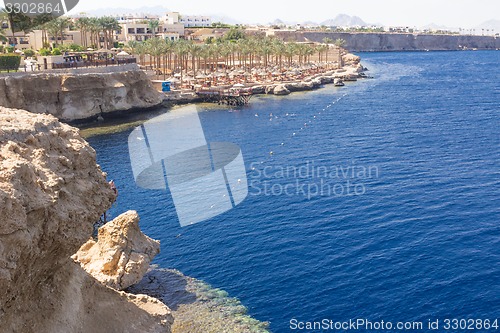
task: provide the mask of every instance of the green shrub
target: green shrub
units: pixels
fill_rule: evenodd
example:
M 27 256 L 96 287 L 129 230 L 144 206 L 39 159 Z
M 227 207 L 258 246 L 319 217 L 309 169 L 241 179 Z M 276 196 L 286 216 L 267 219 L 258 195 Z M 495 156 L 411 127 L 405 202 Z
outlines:
M 79 52 L 83 51 L 83 47 L 77 44 L 71 44 L 69 47 L 69 49 L 75 52 Z
M 57 48 L 62 52 L 66 52 L 70 50 L 70 46 L 68 45 L 61 45 Z
M 58 48 L 54 48 L 51 53 L 53 55 L 62 55 L 62 53 L 60 49 Z
M 17 71 L 20 65 L 21 59 L 21 57 L 17 55 L 13 54 L 5 54 L 1 55 L 0 53 L 0 70 L 8 70 L 6 71 L 12 70 Z
M 6 46 L 6 47 L 5 49 L 7 53 L 13 53 L 15 51 L 15 47 L 11 46 Z
M 46 56 L 50 55 L 50 50 L 46 48 L 43 48 L 39 50 L 39 54 L 42 56 Z
M 24 50 L 24 55 L 27 57 L 33 57 L 35 55 L 35 51 L 34 51 L 30 49 L 26 49 L 28 50 Z

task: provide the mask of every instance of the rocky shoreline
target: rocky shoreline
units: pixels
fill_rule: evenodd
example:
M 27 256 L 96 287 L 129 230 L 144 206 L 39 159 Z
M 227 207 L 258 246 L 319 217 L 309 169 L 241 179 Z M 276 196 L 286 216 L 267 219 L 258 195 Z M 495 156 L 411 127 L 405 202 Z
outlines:
M 0 76 L 0 106 L 25 110 L 38 114 L 50 114 L 65 122 L 73 124 L 90 124 L 103 119 L 119 119 L 131 114 L 180 104 L 204 102 L 204 98 L 193 90 L 176 90 L 166 93 L 158 92 L 145 72 L 135 65 L 105 67 L 96 69 L 58 70 L 36 73 L 15 73 L 9 76 Z M 345 65 L 341 69 L 324 71 L 313 75 L 305 74 L 301 78 L 283 82 L 275 80 L 270 82 L 248 82 L 243 85 L 245 90 L 253 95 L 262 94 L 287 95 L 294 92 L 318 89 L 323 85 L 333 83 L 335 79 L 351 76 L 357 79 L 364 69 L 358 57 L 349 53 L 343 57 Z M 225 89 L 234 88 L 233 86 L 219 86 L 215 89 Z
M 355 63 L 348 64 L 341 69 L 327 71 L 323 73 L 319 73 L 305 78 L 299 81 L 285 82 L 277 82 L 265 84 L 253 83 L 245 84 L 245 88 L 253 95 L 258 95 L 262 94 L 284 96 L 294 92 L 298 92 L 309 91 L 321 88 L 321 86 L 334 83 L 336 79 L 342 79 L 349 76 L 352 80 L 367 78 L 363 74 L 367 69 L 363 67 L 358 58 Z M 194 91 L 188 90 L 177 90 L 172 92 L 164 93 L 162 106 L 166 107 L 170 107 L 174 105 L 203 102 L 205 100 Z M 228 89 L 232 86 L 224 86 L 219 88 L 224 89 Z
M 153 85 L 145 73 L 136 65 L 125 65 L 96 68 L 65 70 L 56 70 L 44 72 L 13 73 L 7 76 L 0 76 L 0 106 L 25 110 L 39 114 L 50 114 L 65 122 L 78 122 L 105 116 L 113 113 L 117 114 L 131 110 L 141 110 L 153 108 L 161 105 L 162 97 L 160 93 L 154 89 Z
M 159 251 L 160 243 L 143 234 L 139 228 L 139 218 L 136 212 L 128 211 L 99 229 L 97 242 L 92 239 L 93 226 L 116 199 L 116 194 L 106 179 L 106 175 L 96 163 L 96 153 L 80 135 L 78 129 L 62 123 L 53 116 L 0 107 L 0 213 L 5 218 L 0 225 L 0 282 L 3 287 L 0 291 L 0 332 L 47 333 L 67 333 L 144 332 L 153 333 L 186 332 L 182 327 L 192 327 L 205 332 L 203 324 L 218 332 L 225 332 L 221 328 L 230 327 L 229 332 L 266 332 L 266 324 L 246 316 L 244 307 L 222 291 L 212 289 L 201 282 L 184 276 L 180 272 L 157 270 L 147 273 L 151 260 Z M 186 286 L 182 291 L 172 279 L 173 275 Z
M 204 333 L 209 332 L 226 333 L 269 333 L 269 323 L 259 321 L 248 315 L 246 307 L 242 305 L 238 299 L 230 297 L 224 290 L 214 288 L 202 281 L 186 276 L 177 270 L 160 268 L 153 265 L 141 281 L 125 291 L 133 293 L 145 294 L 160 300 L 169 307 L 175 320 L 171 328 L 172 333 Z

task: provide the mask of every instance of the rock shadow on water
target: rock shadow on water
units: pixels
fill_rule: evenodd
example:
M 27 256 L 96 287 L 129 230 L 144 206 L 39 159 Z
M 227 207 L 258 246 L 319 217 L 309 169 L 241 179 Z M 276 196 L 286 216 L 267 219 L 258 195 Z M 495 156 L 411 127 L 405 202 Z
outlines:
M 174 317 L 174 323 L 172 327 L 172 333 L 182 332 L 199 333 L 213 332 L 222 333 L 254 332 L 259 333 L 269 332 L 269 323 L 259 321 L 249 316 L 246 308 L 238 299 L 229 297 L 227 292 L 210 286 L 202 281 L 183 275 L 180 271 L 169 269 L 163 269 L 153 266 L 140 282 L 128 288 L 127 292 L 138 294 L 145 294 L 159 299 L 171 309 Z
M 133 293 L 142 293 L 159 299 L 171 309 L 175 311 L 178 310 L 180 304 L 190 304 L 197 301 L 196 293 L 188 291 L 188 286 L 187 277 L 175 270 L 166 270 L 156 268 L 149 271 L 138 284 L 130 287 L 126 290 Z

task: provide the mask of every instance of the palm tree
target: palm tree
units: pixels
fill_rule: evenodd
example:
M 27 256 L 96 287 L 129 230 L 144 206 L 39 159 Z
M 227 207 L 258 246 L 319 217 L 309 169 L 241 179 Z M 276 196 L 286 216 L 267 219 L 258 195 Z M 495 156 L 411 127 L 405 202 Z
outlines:
M 260 51 L 260 55 L 261 55 L 264 61 L 263 65 L 266 66 L 267 66 L 269 61 L 269 57 L 272 53 L 273 49 L 270 41 L 269 38 L 265 38 L 261 40 L 258 46 L 258 50 Z
M 323 59 L 322 56 L 323 51 L 325 54 L 325 59 L 327 59 L 328 55 L 328 46 L 326 45 L 320 45 L 316 47 L 316 49 L 318 53 L 318 61 L 321 62 L 322 62 Z
M 273 50 L 276 57 L 276 61 L 279 65 L 280 70 L 282 69 L 282 65 L 283 63 L 282 59 L 285 54 L 286 49 L 285 46 L 284 42 L 276 38 L 272 40 Z
M 338 68 L 341 68 L 343 65 L 342 52 L 342 48 L 346 45 L 346 41 L 343 39 L 336 39 L 334 43 L 338 48 Z
M 7 38 L 6 38 L 4 30 L 0 28 L 0 41 L 4 42 L 7 41 Z
M 140 65 L 144 65 L 144 58 L 147 51 L 146 45 L 144 43 L 135 41 L 130 41 L 127 48 L 130 52 L 132 54 L 139 55 L 139 63 Z
M 160 22 L 157 20 L 151 20 L 148 22 L 148 26 L 151 31 L 151 36 L 152 38 L 156 35 L 157 29 L 159 26 Z
M 232 42 L 231 41 L 227 41 L 216 45 L 219 51 L 219 55 L 222 56 L 224 63 L 225 67 L 228 67 L 228 62 L 232 61 L 231 60 L 231 53 L 232 53 L 230 44 L 232 44 Z
M 90 36 L 91 46 L 95 46 L 93 47 L 98 48 L 100 47 L 100 30 L 101 28 L 99 22 L 97 18 L 89 18 L 87 28 L 88 26 L 88 31 L 90 32 Z
M 204 64 L 204 73 L 207 74 L 208 61 L 210 57 L 210 49 L 208 45 L 206 45 L 201 49 L 200 53 L 200 57 L 203 58 Z
M 170 40 L 165 40 L 164 51 L 164 55 L 165 59 L 164 63 L 166 64 L 166 69 L 169 70 L 171 69 L 172 57 L 175 44 L 175 42 Z
M 58 40 L 60 36 L 61 39 L 61 44 L 63 44 L 64 43 L 65 31 L 68 27 L 70 22 L 68 18 L 60 17 L 46 23 L 46 29 L 49 35 L 53 37 L 55 41 L 55 44 L 58 45 Z
M 298 44 L 297 44 L 294 42 L 290 42 L 286 44 L 285 45 L 285 51 L 284 53 L 288 61 L 288 65 L 291 66 L 293 59 L 293 58 L 298 52 Z
M 112 46 L 114 42 L 114 32 L 117 31 L 121 30 L 121 27 L 116 19 L 112 17 L 102 17 L 97 20 L 98 25 L 100 29 L 99 35 L 102 33 L 104 40 L 104 48 L 108 49 L 112 48 Z
M 80 32 L 80 38 L 82 46 L 86 47 L 86 18 L 79 18 L 75 23 L 76 27 Z
M 346 47 L 345 46 L 347 42 L 345 41 L 347 40 L 342 39 L 339 38 L 334 41 L 335 46 L 339 47 L 340 48 Z
M 181 85 L 182 83 L 183 77 L 184 59 L 188 52 L 186 42 L 185 40 L 178 40 L 174 45 L 174 51 L 173 49 L 175 56 L 174 65 L 174 69 L 175 71 L 178 67 L 180 70 Z
M 152 57 L 153 61 L 152 65 L 155 69 L 159 69 L 161 66 L 161 55 L 164 53 L 165 49 L 165 41 L 161 38 L 151 38 L 144 42 L 144 45 L 147 53 Z
M 201 46 L 193 43 L 191 40 L 187 45 L 187 47 L 188 51 L 191 56 L 191 66 L 194 76 L 196 76 L 196 59 L 200 56 L 201 52 Z
M 323 43 L 327 44 L 326 45 L 326 54 L 325 61 L 328 65 L 328 56 L 330 44 L 334 42 L 333 41 L 331 38 L 327 37 L 326 37 L 323 39 Z
M 0 17 L 2 17 L 2 20 L 7 21 L 11 32 L 12 44 L 15 40 L 15 33 L 23 31 L 28 32 L 32 30 L 33 24 L 32 20 L 27 16 L 21 13 L 15 13 L 14 11 L 8 12 L 5 8 L 0 10 Z
M 3 23 L 7 21 L 8 21 L 8 17 L 7 12 L 3 11 L 0 11 L 0 41 L 3 42 L 7 41 L 7 38 L 6 38 L 4 29 L 2 27 Z

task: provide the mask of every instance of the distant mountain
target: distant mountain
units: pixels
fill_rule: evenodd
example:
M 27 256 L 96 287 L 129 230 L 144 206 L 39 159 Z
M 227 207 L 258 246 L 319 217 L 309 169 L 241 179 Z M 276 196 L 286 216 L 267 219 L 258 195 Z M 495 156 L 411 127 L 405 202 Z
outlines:
M 276 25 L 274 26 L 290 25 L 290 23 L 285 22 L 280 19 L 277 19 L 273 21 L 268 24 L 272 26 Z
M 366 26 L 370 25 L 368 24 L 359 17 L 357 16 L 351 16 L 344 14 L 339 14 L 333 19 L 331 19 L 321 22 L 321 25 L 328 26 L 340 26 L 344 27 L 361 26 Z
M 361 26 L 368 26 L 368 24 L 360 18 L 356 16 L 351 16 L 344 14 L 338 14 L 334 19 L 330 19 L 319 23 L 312 21 L 297 22 L 291 21 L 283 21 L 279 19 L 274 20 L 274 21 L 269 23 L 269 25 L 276 25 L 281 26 L 279 25 L 293 26 L 299 24 L 302 26 L 322 26 L 320 25 L 329 26 L 340 26 L 344 27 Z
M 161 6 L 154 6 L 150 7 L 144 6 L 145 7 L 133 8 L 124 8 L 126 7 L 118 8 L 104 8 L 92 10 L 83 11 L 90 16 L 109 16 L 127 14 L 131 14 L 140 13 L 156 15 L 161 16 L 170 10 L 168 8 Z M 69 14 L 79 14 L 78 8 Z
M 321 25 L 316 22 L 310 21 L 304 21 L 306 22 L 302 22 L 301 25 L 304 26 L 315 27 L 313 26 L 317 26 Z
M 494 19 L 487 21 L 475 27 L 476 30 L 489 29 L 490 31 L 489 35 L 490 34 L 495 33 L 500 33 L 500 20 L 497 20 Z
M 242 22 L 227 16 L 221 15 L 209 15 L 211 14 L 207 15 L 210 16 L 213 23 L 218 22 L 219 22 L 232 25 L 241 24 L 242 24 Z
M 439 25 L 434 23 L 431 23 L 424 26 L 421 26 L 420 29 L 427 30 L 434 30 L 453 31 L 457 31 L 460 29 L 456 28 L 448 27 L 443 25 Z

